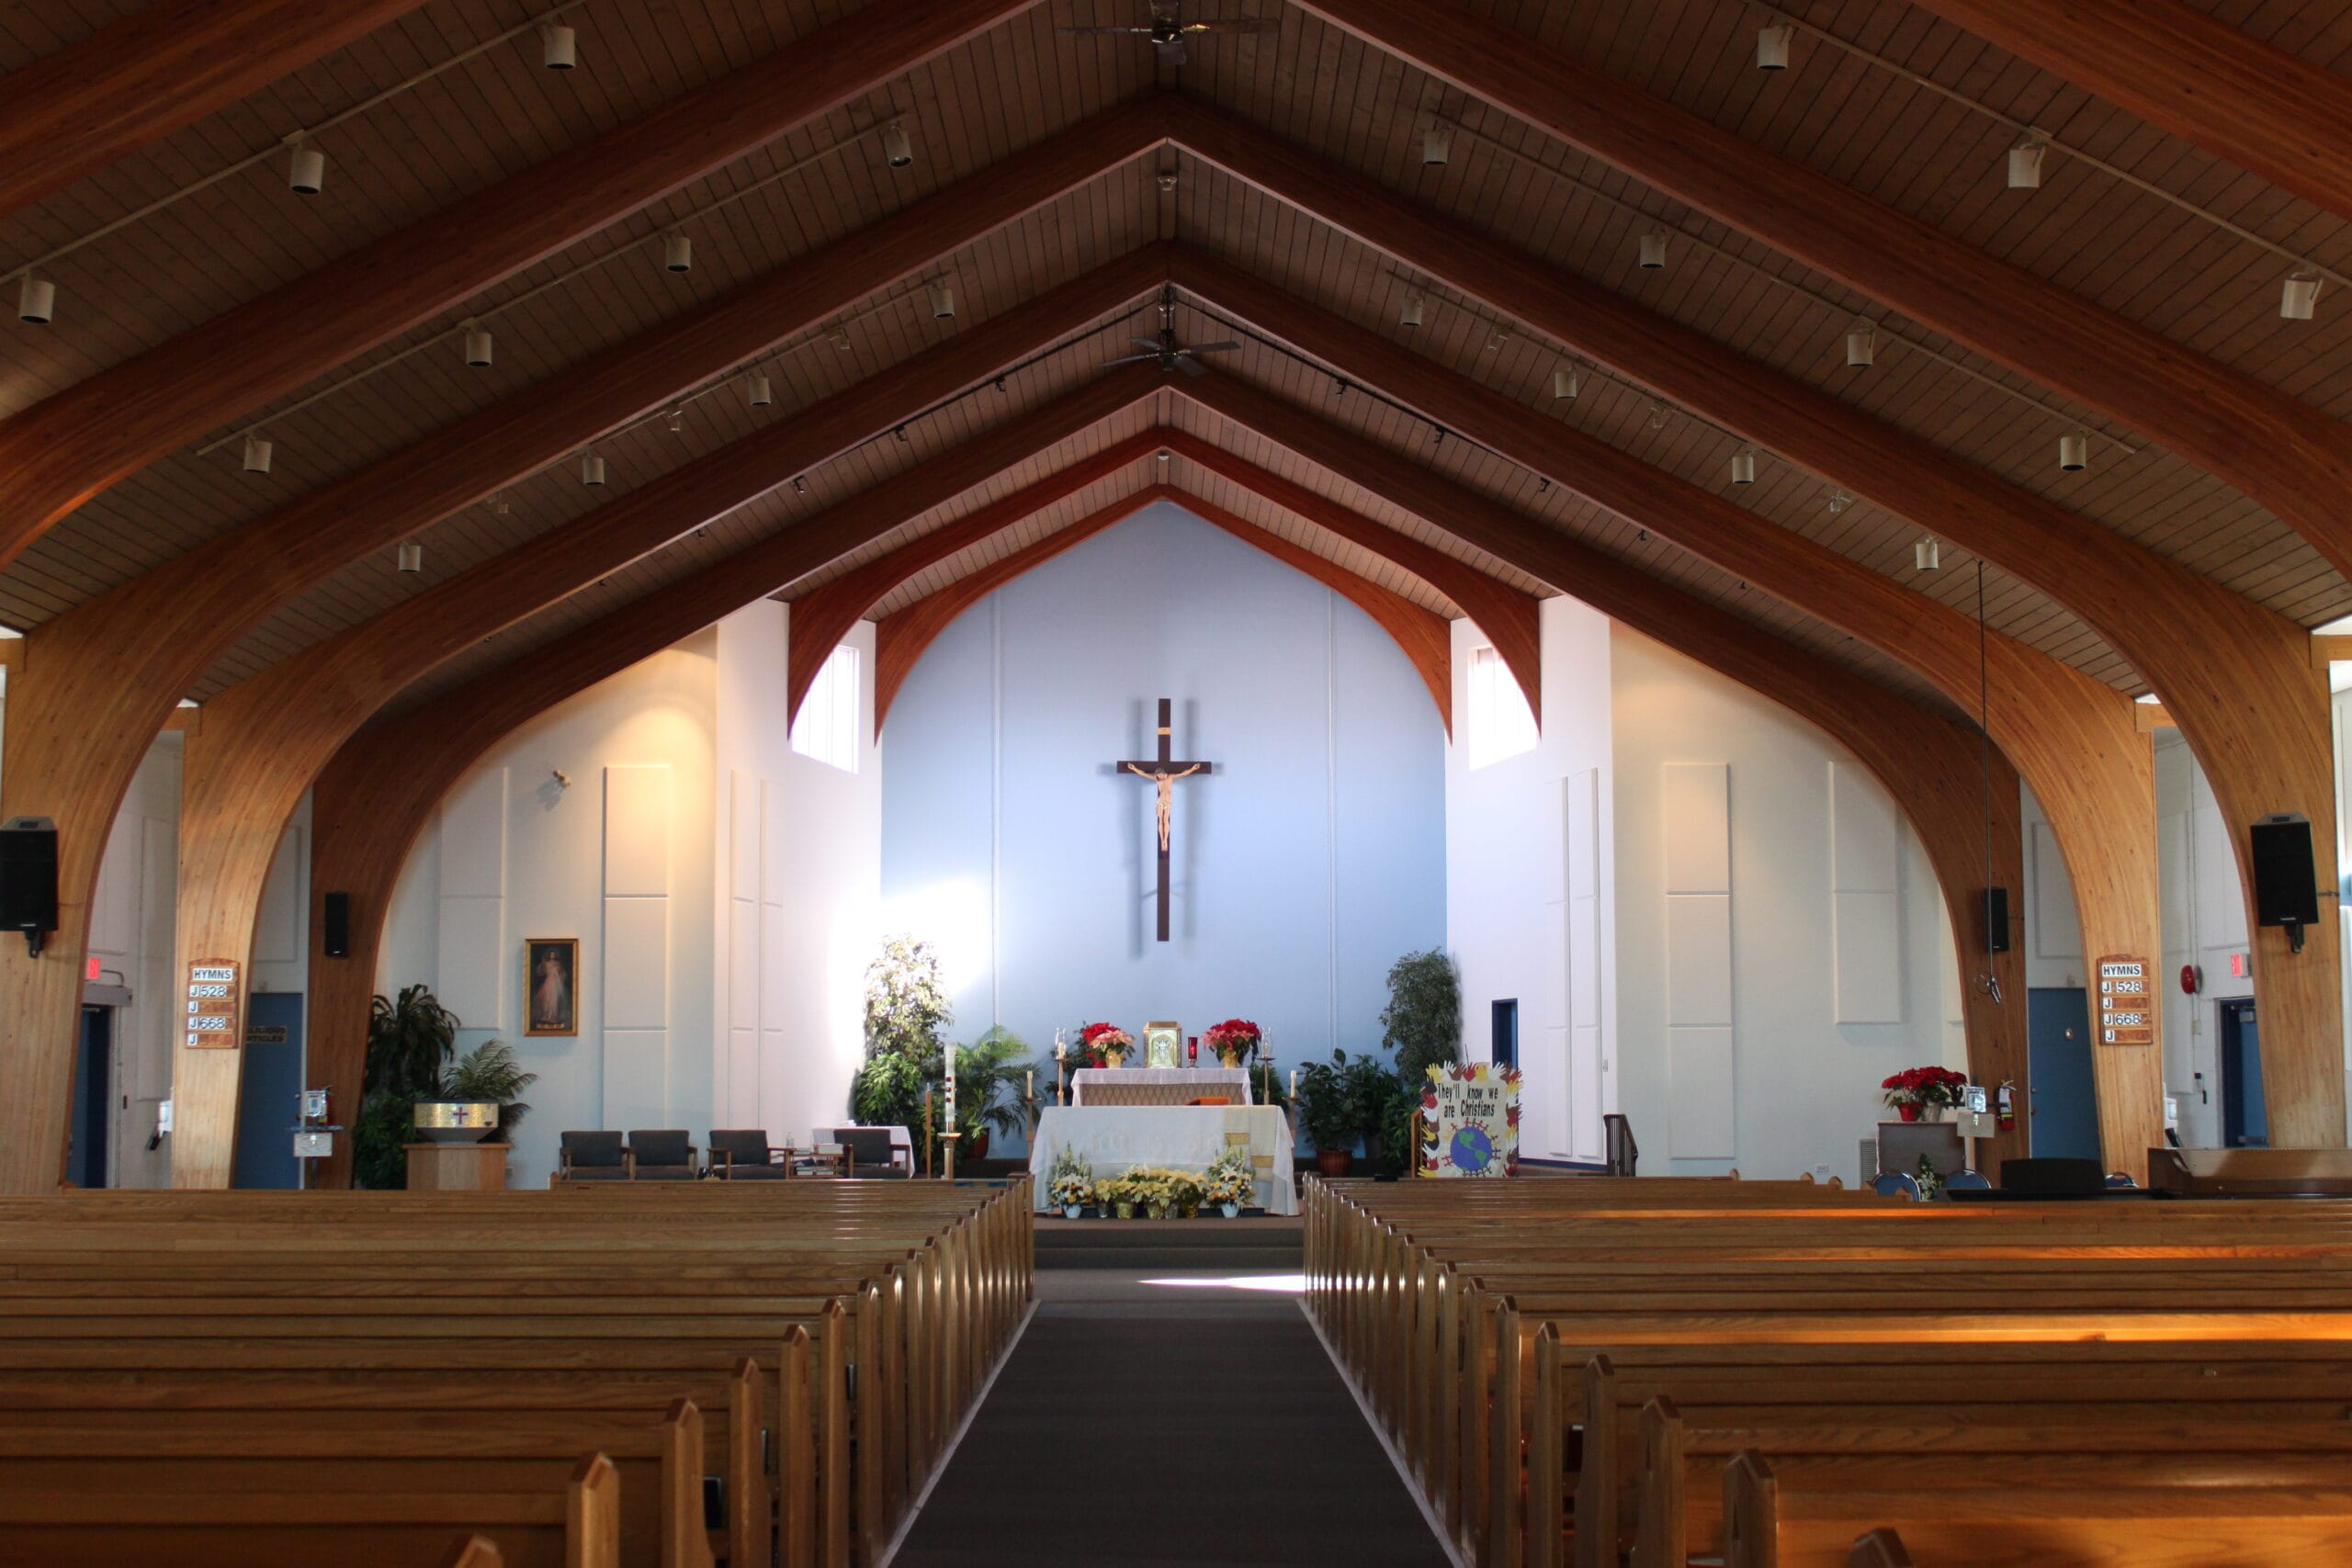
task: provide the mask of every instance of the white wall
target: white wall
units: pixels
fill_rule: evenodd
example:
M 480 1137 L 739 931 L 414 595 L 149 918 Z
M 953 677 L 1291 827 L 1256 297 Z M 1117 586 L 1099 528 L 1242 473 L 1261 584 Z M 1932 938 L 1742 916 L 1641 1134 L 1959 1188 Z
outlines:
M 699 1144 L 711 1122 L 715 1026 L 711 962 L 717 854 L 714 775 L 718 637 L 707 630 L 549 710 L 509 738 L 456 784 L 405 866 L 395 895 L 376 983 L 382 993 L 423 980 L 464 1021 L 459 1052 L 494 1036 L 505 1040 L 540 1080 L 525 1096 L 533 1108 L 509 1164 L 510 1185 L 539 1186 L 554 1165 L 559 1132 L 567 1128 L 690 1127 Z M 522 952 L 526 938 L 580 938 L 577 1037 L 525 1037 Z
M 1474 652 L 1488 639 L 1467 619 L 1453 623 L 1454 732 L 1446 753 L 1447 941 L 1461 971 L 1466 1059 L 1489 1059 L 1492 1003 L 1510 998 L 1519 1002 L 1519 1055 L 1522 1074 L 1521 1147 L 1523 1158 L 1592 1161 L 1603 1157 L 1601 1115 L 1615 1108 L 1616 935 L 1612 886 L 1614 852 L 1611 737 L 1610 624 L 1574 598 L 1554 597 L 1542 605 L 1543 720 L 1536 748 L 1476 770 L 1468 767 L 1468 677 Z
M 182 736 L 175 732 L 159 736 L 135 775 L 108 840 L 93 899 L 89 954 L 98 962 L 103 982 L 129 986 L 133 1003 L 117 1013 L 112 1066 L 116 1109 L 109 1136 L 109 1186 L 141 1188 L 169 1185 L 169 1140 L 153 1153 L 147 1149 L 161 1103 L 171 1093 L 174 983 L 177 834 L 181 790 Z
M 812 1127 L 845 1117 L 849 1081 L 862 1057 L 862 976 L 877 939 L 880 863 L 881 755 L 873 739 L 874 626 L 862 620 L 844 641 L 858 660 L 857 770 L 846 772 L 793 752 L 786 722 L 788 606 L 763 600 L 718 624 L 716 807 L 719 850 L 713 982 L 724 1043 L 714 1070 L 714 1104 L 720 1125 L 763 1127 L 778 1142 L 804 1139 Z
M 1609 650 L 1614 736 L 1619 1100 L 1642 1146 L 1645 1173 L 1705 1174 L 1736 1167 L 1747 1176 L 1784 1178 L 1820 1168 L 1854 1179 L 1858 1148 L 1883 1115 L 1878 1082 L 1898 1069 L 1932 1063 L 1965 1069 L 1955 961 L 1942 897 L 1922 848 L 1876 781 L 1828 738 L 1780 705 L 1638 634 L 1616 626 Z

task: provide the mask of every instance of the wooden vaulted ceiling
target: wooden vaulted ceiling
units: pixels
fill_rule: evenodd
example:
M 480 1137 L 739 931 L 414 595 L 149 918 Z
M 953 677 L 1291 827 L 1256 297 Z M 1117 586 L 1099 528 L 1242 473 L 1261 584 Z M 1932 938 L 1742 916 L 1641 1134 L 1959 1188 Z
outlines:
M 85 503 L 0 574 L 0 622 L 26 629 L 383 457 L 949 186 L 977 181 L 1057 131 L 1155 91 L 1172 92 L 1306 149 L 2017 483 L 2307 626 L 2352 610 L 2345 578 L 2256 502 L 2139 432 L 2078 405 L 1293 6 L 1261 0 L 1215 9 L 1278 18 L 1276 34 L 1197 40 L 1181 71 L 1157 66 L 1144 44 L 1066 38 L 1056 27 L 1138 20 L 1147 0 L 1049 0 L 535 263 L 256 410 L 241 412 Z M 145 205 L 525 24 L 545 9 L 498 0 L 435 0 L 0 220 L 1 268 L 123 225 L 40 269 L 60 289 L 55 325 L 0 324 L 2 419 L 794 43 L 863 7 L 724 0 L 582 0 L 562 19 L 579 29 L 580 70 L 545 72 L 527 29 L 322 134 L 327 190 L 308 200 L 287 192 L 282 152 L 144 218 Z M 1947 541 L 1939 575 L 1911 570 L 1917 526 L 1767 454 L 1752 488 L 1724 482 L 1739 440 L 1177 147 L 1129 161 L 804 332 L 757 367 L 775 381 L 775 407 L 753 411 L 732 378 L 597 444 L 612 483 L 587 491 L 570 457 L 423 530 L 425 572 L 404 577 L 382 550 L 297 593 L 214 663 L 188 694 L 206 698 L 519 543 L 550 541 L 587 510 L 1158 240 L 1204 252 L 1917 590 L 1974 612 L 1973 558 Z M 2294 263 L 2053 150 L 2038 192 L 2003 187 L 2009 128 L 1801 30 L 1788 72 L 1754 69 L 1756 8 L 1736 0 L 1490 1 L 1471 8 L 2340 419 L 2352 415 L 2352 301 L 2325 296 L 2315 321 L 2280 321 L 2278 285 Z M 1781 8 L 1805 23 L 2082 148 L 2317 265 L 2352 273 L 2345 219 L 1959 29 L 1932 4 L 1818 0 Z M 451 660 L 402 697 L 418 703 L 1080 386 L 1157 314 L 1139 299 L 989 385 L 837 458 Z M 1942 700 L 1894 661 L 1516 465 L 1363 392 L 1342 397 L 1327 371 L 1251 332 L 1217 369 L 1418 458 L 1456 480 L 1923 701 Z M 1162 419 L 1525 590 L 1539 584 L 1353 483 L 1172 398 L 1128 412 L 804 579 L 797 594 Z M 2125 691 L 2145 685 L 2114 648 L 2045 594 L 1995 569 L 1984 584 L 1992 625 Z M 2325 70 L 2352 58 L 2352 8 L 2285 0 L 2197 0 L 2187 8 Z M 1456 607 L 1430 584 L 1211 474 L 1183 479 L 1247 519 L 1443 615 Z M 1147 461 L 930 569 L 876 605 L 885 614 L 1163 477 Z M 60 0 L 0 15 L 0 72 L 23 71 L 141 11 L 131 0 Z M 1235 323 L 1184 294 L 1174 319 L 1186 342 L 1233 336 Z M 467 369 L 452 335 L 470 317 L 494 331 L 495 367 Z M 242 473 L 236 436 L 260 420 L 277 448 L 271 474 Z M 1858 318 L 1882 323 L 1877 365 L 1849 370 L 1842 339 Z M 896 119 L 912 135 L 914 164 L 888 168 L 874 131 Z M 693 272 L 662 272 L 658 237 L 674 227 L 694 239 Z M 1666 270 L 1635 266 L 1638 235 L 1659 225 L 1671 236 Z M 2089 472 L 2058 471 L 2059 435 L 2092 434 Z M 1452 127 L 1450 162 L 1423 167 L 1422 132 Z M 923 284 L 953 281 L 956 318 L 933 320 Z M 1578 364 L 1582 395 L 1555 405 L 1552 372 Z M 1408 294 L 1427 300 L 1419 330 L 1397 324 Z

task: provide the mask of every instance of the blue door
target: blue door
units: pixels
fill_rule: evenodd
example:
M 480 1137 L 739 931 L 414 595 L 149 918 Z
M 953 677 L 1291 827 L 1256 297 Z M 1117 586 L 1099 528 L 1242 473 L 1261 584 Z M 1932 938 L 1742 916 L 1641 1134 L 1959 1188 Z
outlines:
M 2221 1031 L 2220 1064 L 2223 1095 L 2223 1143 L 2228 1147 L 2268 1147 L 2267 1120 L 2254 998 L 2224 999 L 2218 1004 Z
M 2079 987 L 2041 987 L 2029 990 L 2030 1114 L 2029 1132 L 2031 1153 L 2037 1157 L 2100 1158 L 2092 1058 L 2092 1045 L 2086 991 Z
M 107 1184 L 108 1156 L 107 1137 L 115 1099 L 111 1076 L 114 1010 L 109 1008 L 89 1006 L 83 1008 L 68 1154 L 67 1179 L 75 1188 L 102 1188 Z
M 302 1183 L 290 1134 L 299 1115 L 298 1096 L 303 1086 L 303 996 L 292 993 L 256 993 L 250 997 L 247 1020 L 248 1043 L 243 1047 L 242 1081 L 232 1186 L 242 1189 L 295 1189 Z

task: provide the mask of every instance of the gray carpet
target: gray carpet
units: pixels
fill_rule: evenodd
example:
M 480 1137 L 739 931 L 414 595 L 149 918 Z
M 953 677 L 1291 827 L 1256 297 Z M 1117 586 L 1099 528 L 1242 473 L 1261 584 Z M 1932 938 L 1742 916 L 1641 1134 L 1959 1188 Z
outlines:
M 1447 1559 L 1289 1292 L 1151 1284 L 1148 1280 L 1295 1276 L 1300 1265 L 1295 1225 L 1217 1228 L 1210 1222 L 1091 1223 L 1039 1233 L 1038 1310 L 895 1559 L 904 1568 L 1033 1568 L 1036 1565 L 1326 1564 L 1442 1568 Z

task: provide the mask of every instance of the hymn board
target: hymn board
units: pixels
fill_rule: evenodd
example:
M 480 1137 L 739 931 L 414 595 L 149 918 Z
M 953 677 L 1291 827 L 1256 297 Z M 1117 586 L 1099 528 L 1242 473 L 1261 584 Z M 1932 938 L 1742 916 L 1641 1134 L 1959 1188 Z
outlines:
M 1173 784 L 1179 779 L 1214 772 L 1209 762 L 1176 760 L 1170 758 L 1172 733 L 1172 700 L 1165 697 L 1158 701 L 1157 757 L 1149 760 L 1124 760 L 1117 764 L 1117 771 L 1153 780 L 1157 788 L 1156 811 L 1158 851 L 1157 941 L 1169 942 L 1170 887 L 1170 853 Z

